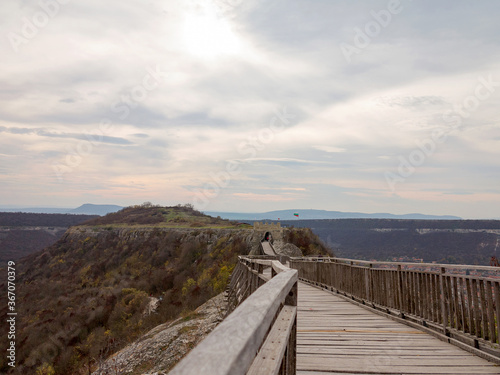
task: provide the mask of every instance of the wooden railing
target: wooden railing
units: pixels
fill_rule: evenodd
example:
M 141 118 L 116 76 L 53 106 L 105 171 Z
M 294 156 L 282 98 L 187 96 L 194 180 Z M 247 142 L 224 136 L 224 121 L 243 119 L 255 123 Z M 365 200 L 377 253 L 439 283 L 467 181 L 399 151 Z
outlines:
M 293 375 L 296 371 L 296 325 L 298 272 L 287 267 L 275 260 L 258 258 L 240 257 L 239 262 L 232 275 L 228 293 L 229 315 L 169 373 L 173 375 L 192 375 L 197 374 L 224 375 L 240 375 L 274 374 Z
M 449 337 L 500 358 L 499 344 L 500 340 L 499 324 L 500 320 L 500 269 L 492 267 L 411 263 L 372 262 L 335 258 L 291 258 L 290 267 L 299 270 L 299 279 L 310 282 L 382 311 L 407 319 L 444 334 Z

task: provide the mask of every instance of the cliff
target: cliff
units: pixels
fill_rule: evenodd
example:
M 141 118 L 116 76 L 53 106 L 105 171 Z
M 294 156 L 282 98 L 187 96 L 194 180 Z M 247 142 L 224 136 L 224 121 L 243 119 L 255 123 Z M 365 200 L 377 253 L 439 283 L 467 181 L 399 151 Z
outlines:
M 159 325 L 103 362 L 99 364 L 97 370 L 91 375 L 120 374 L 162 375 L 168 373 L 185 355 L 208 335 L 224 317 L 226 306 L 224 295 L 219 294 L 189 314 L 185 314 L 171 322 Z
M 247 254 L 258 246 L 263 236 L 262 231 L 254 231 L 251 226 L 234 223 L 193 213 L 184 207 L 136 207 L 114 214 L 114 219 L 99 218 L 84 225 L 70 228 L 56 244 L 21 260 L 17 265 L 17 284 L 18 316 L 16 341 L 17 345 L 16 370 L 9 369 L 4 358 L 0 358 L 0 372 L 18 374 L 32 373 L 49 374 L 87 374 L 95 369 L 110 355 L 132 343 L 143 334 L 162 324 L 190 314 L 201 305 L 224 290 L 239 255 Z M 284 232 L 281 241 L 292 243 L 304 251 L 326 249 L 310 231 L 302 228 Z M 6 317 L 6 301 L 1 300 L 0 315 Z M 0 350 L 6 350 L 5 340 L 0 343 Z M 153 225 L 140 223 L 154 220 Z

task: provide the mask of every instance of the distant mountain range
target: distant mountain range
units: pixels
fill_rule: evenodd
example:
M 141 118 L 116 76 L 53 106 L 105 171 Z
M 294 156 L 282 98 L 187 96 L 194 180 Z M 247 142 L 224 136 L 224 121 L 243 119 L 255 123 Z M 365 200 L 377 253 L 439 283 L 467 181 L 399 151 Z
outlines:
M 347 212 L 307 209 L 299 209 L 297 210 L 280 210 L 261 213 L 241 213 L 213 212 L 207 211 L 205 213 L 211 216 L 219 216 L 224 219 L 237 220 L 290 220 L 299 219 L 303 220 L 326 219 L 400 219 L 423 220 L 461 220 L 461 218 L 456 216 L 444 215 L 440 216 L 434 215 L 427 215 L 415 213 L 402 215 L 397 215 L 386 213 L 376 213 L 370 214 L 354 212 Z
M 416 213 L 401 215 L 397 215 L 386 213 L 375 213 L 371 214 L 355 212 L 345 212 L 310 209 L 301 209 L 295 210 L 291 209 L 289 210 L 279 210 L 260 213 L 238 213 L 207 211 L 203 213 L 215 217 L 219 216 L 224 219 L 237 220 L 295 220 L 299 219 L 304 220 L 331 219 L 400 219 L 423 220 L 460 220 L 461 218 L 456 216 L 444 215 L 440 216 L 420 214 Z M 103 216 L 109 213 L 117 212 L 125 207 L 114 205 L 106 205 L 84 204 L 79 207 L 74 209 L 66 208 L 4 208 L 0 207 L 0 212 L 19 212 L 42 213 L 84 214 L 89 215 L 98 215 Z M 298 218 L 295 214 L 299 214 Z
M 124 208 L 125 207 L 114 205 L 102 205 L 88 204 L 84 204 L 75 209 L 65 208 L 42 208 L 38 207 L 34 208 L 0 208 L 0 212 L 16 212 L 39 213 L 48 213 L 71 214 L 99 215 L 103 216 L 109 213 L 116 212 Z

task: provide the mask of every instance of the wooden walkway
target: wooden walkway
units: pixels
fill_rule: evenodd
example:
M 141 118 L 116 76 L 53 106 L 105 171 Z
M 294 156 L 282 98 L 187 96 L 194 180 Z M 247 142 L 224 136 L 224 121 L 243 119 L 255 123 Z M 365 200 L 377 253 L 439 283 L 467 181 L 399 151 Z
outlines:
M 481 374 L 500 374 L 500 367 L 496 365 L 425 333 L 371 312 L 330 293 L 303 283 L 299 283 L 298 304 L 297 349 L 297 375 L 381 374 L 466 374 L 470 375 Z
M 276 254 L 272 246 L 268 241 L 265 241 L 261 243 L 262 247 L 262 249 L 265 255 L 276 256 Z

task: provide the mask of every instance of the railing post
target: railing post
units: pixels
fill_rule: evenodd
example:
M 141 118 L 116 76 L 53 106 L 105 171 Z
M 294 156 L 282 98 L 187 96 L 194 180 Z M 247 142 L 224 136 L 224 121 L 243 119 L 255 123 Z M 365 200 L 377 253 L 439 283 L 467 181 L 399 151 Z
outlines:
M 446 290 L 445 279 L 445 275 L 444 275 L 446 271 L 445 267 L 441 267 L 440 270 L 440 278 L 439 276 L 440 284 L 441 301 L 442 313 L 442 319 L 443 331 L 445 335 L 447 335 L 447 331 L 448 315 Z
M 397 307 L 400 312 L 400 316 L 404 319 L 403 304 L 402 300 L 403 296 L 403 292 L 402 273 L 402 268 L 400 264 L 397 267 L 397 273 L 398 293 L 398 305 Z
M 352 260 L 350 263 L 350 268 L 349 285 L 350 290 L 349 292 L 351 295 L 352 297 L 354 294 L 354 289 L 353 272 L 353 267 L 354 263 Z
M 288 344 L 287 348 L 286 369 L 286 375 L 296 375 L 296 364 L 297 330 L 297 315 L 296 313 L 295 318 L 290 335 Z M 297 306 L 298 298 L 298 283 L 295 283 L 288 295 L 285 299 L 285 305 Z
M 370 263 L 368 268 L 366 270 L 367 277 L 366 278 L 366 297 L 367 301 L 371 302 L 372 294 L 372 290 L 371 292 L 372 286 L 372 274 L 371 269 L 373 268 L 373 264 Z

